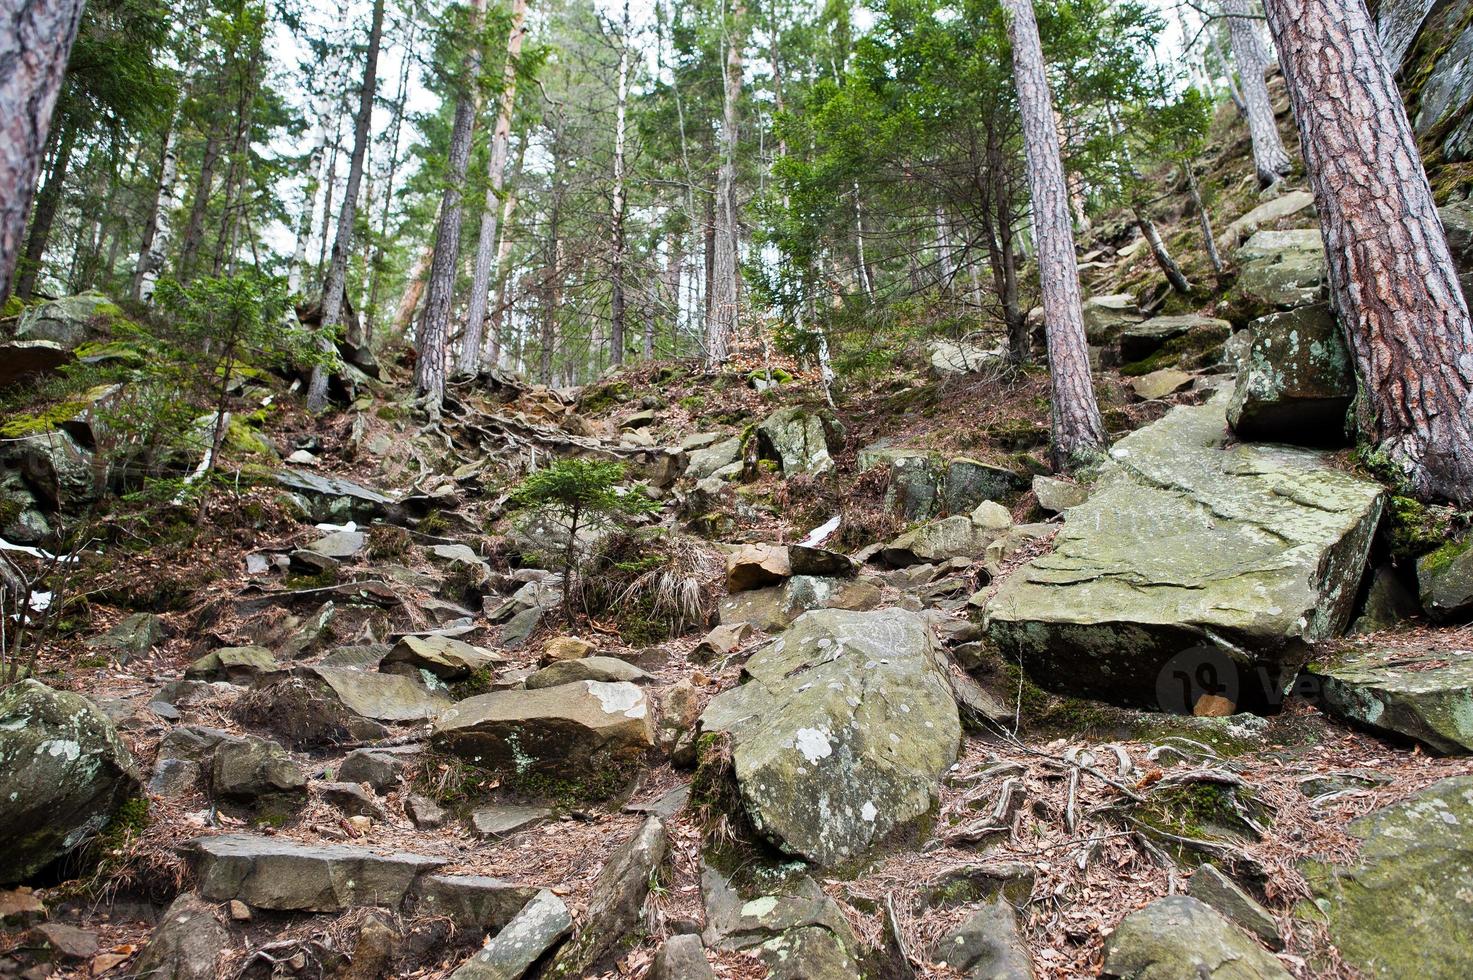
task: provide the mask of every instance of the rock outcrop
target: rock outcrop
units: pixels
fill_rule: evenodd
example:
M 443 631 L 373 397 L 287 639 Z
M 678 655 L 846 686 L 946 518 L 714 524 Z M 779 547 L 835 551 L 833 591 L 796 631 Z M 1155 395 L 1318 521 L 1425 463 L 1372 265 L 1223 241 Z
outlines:
M 1331 445 L 1344 443 L 1348 426 L 1346 416 L 1355 392 L 1355 377 L 1350 355 L 1333 313 L 1327 304 L 1317 304 L 1263 317 L 1250 324 L 1251 341 L 1238 374 L 1227 417 L 1235 432 L 1244 439 L 1277 441 L 1308 445 Z
M 935 643 L 920 617 L 896 608 L 867 613 L 826 610 L 805 613 L 785 634 L 753 655 L 744 669 L 746 683 L 717 697 L 700 717 L 703 732 L 729 734 L 737 789 L 754 827 L 783 850 L 824 865 L 855 856 L 933 807 L 940 775 L 955 759 L 960 739 L 960 722 Z
M 756 426 L 753 436 L 756 442 L 756 459 L 774 461 L 785 476 L 806 475 L 822 475 L 835 467 L 832 454 L 842 448 L 845 430 L 834 415 L 826 410 L 792 407 L 776 410 Z
M 1366 727 L 1417 741 L 1441 753 L 1473 753 L 1473 665 L 1464 653 L 1427 653 L 1418 655 L 1400 651 L 1369 650 L 1342 655 L 1329 664 L 1312 664 L 1309 673 L 1319 684 L 1320 706 L 1329 713 Z
M 1226 393 L 1221 391 L 1203 406 L 1179 406 L 1161 420 L 1122 439 L 1088 501 L 1069 510 L 1053 550 L 1014 570 L 985 607 L 991 637 L 1046 687 L 1067 686 L 1069 693 L 1145 707 L 1165 707 L 1157 693 L 1164 669 L 1177 655 L 1213 660 L 1220 684 L 1237 687 L 1227 699 L 1240 703 L 1274 702 L 1309 655 L 1308 643 L 1342 632 L 1348 623 L 1382 505 L 1381 487 L 1338 470 L 1316 452 L 1277 446 L 1224 445 Z
M 1323 298 L 1327 281 L 1327 269 L 1321 232 L 1316 227 L 1281 231 L 1258 231 L 1234 253 L 1240 271 L 1236 291 L 1243 301 L 1263 313 L 1310 304 Z
M 193 839 L 185 848 L 194 860 L 200 894 L 216 901 L 238 900 L 250 906 L 277 911 L 327 912 L 360 906 L 399 907 L 418 876 L 437 869 L 446 863 L 445 859 L 425 855 L 344 845 L 306 845 L 283 838 L 246 834 L 231 834 Z
M 1180 980 L 1187 977 L 1202 980 L 1289 980 L 1290 975 L 1276 959 L 1209 906 L 1191 897 L 1171 896 L 1157 900 L 1126 917 L 1106 941 L 1102 976 L 1146 980 Z

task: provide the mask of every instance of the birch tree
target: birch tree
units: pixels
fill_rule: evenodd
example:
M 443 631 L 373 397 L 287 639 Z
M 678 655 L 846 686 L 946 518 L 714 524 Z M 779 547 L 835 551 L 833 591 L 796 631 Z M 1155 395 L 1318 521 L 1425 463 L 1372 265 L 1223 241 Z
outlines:
M 377 63 L 382 40 L 385 0 L 374 0 L 359 103 L 355 120 L 354 141 L 350 159 L 348 178 L 338 219 L 332 252 L 322 293 L 320 335 L 324 345 L 331 343 L 332 333 L 341 320 L 344 297 L 348 254 L 352 243 L 358 196 L 370 134 L 369 130 L 377 84 Z M 314 366 L 307 393 L 306 406 L 309 412 L 319 412 L 327 405 L 327 370 L 321 363 Z
M 484 328 L 496 258 L 498 215 L 501 207 L 515 98 L 518 63 L 524 40 L 527 0 L 514 0 L 498 114 L 488 153 L 487 188 L 481 218 L 475 265 L 458 368 L 462 375 L 474 375 L 479 371 Z
M 714 237 L 712 242 L 713 262 L 707 287 L 709 291 L 706 362 L 709 370 L 718 367 L 727 360 L 738 322 L 738 276 L 736 194 L 736 155 L 738 140 L 738 113 L 743 81 L 743 50 L 746 34 L 746 0 L 736 0 L 725 25 L 726 54 L 724 74 L 721 146 L 715 193 Z
M 1357 362 L 1370 437 L 1404 470 L 1416 494 L 1473 506 L 1473 326 L 1408 119 L 1363 0 L 1266 0 L 1268 22 L 1277 45 L 1300 135 L 1302 152 L 1321 222 L 1333 301 Z
M 1099 455 L 1105 444 L 1104 429 L 1092 387 L 1070 213 L 1069 194 L 1062 163 L 1050 92 L 1032 0 L 1002 0 L 1012 46 L 1012 62 L 1022 124 L 1033 213 L 1050 372 L 1055 463 L 1063 468 Z
M 625 222 L 627 201 L 625 183 L 625 160 L 626 122 L 630 60 L 629 34 L 630 24 L 628 0 L 624 0 L 620 36 L 620 56 L 617 70 L 615 140 L 613 163 L 613 183 L 610 220 L 612 244 L 611 269 L 611 322 L 610 339 L 611 361 L 615 366 L 623 364 L 625 336 Z

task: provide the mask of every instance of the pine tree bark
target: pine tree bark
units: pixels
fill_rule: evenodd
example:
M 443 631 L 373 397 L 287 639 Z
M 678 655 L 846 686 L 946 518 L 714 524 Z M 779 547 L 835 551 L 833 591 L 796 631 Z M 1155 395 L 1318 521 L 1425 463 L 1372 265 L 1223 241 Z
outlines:
M 84 5 L 82 0 L 11 0 L 0 15 L 0 301 L 9 295 L 54 111 L 71 48 L 76 37 Z
M 70 160 L 75 144 L 76 126 L 65 125 L 59 136 L 50 168 L 36 198 L 30 229 L 26 242 L 25 257 L 16 280 L 15 293 L 22 298 L 32 298 L 50 237 L 50 233 L 60 204 L 62 187 L 70 166 Z
M 434 252 L 427 281 L 424 308 L 417 337 L 416 388 L 422 405 L 432 422 L 438 422 L 444 395 L 450 310 L 459 255 L 462 212 L 463 186 L 470 155 L 477 100 L 475 91 L 482 58 L 478 45 L 473 44 L 466 53 L 462 75 L 462 87 L 457 97 Z M 472 0 L 471 24 L 474 32 L 479 33 L 486 6 L 485 0 Z
M 1403 468 L 1416 494 L 1473 507 L 1473 326 L 1408 119 L 1363 0 L 1266 0 L 1268 19 L 1281 59 L 1325 242 L 1332 298 L 1356 359 L 1363 396 L 1369 403 L 1369 437 Z
M 480 230 L 465 329 L 457 370 L 463 375 L 474 375 L 479 372 L 485 324 L 496 255 L 498 215 L 501 207 L 515 98 L 517 64 L 524 41 L 527 0 L 514 0 L 498 114 L 488 154 L 487 187 L 480 223 Z
M 736 192 L 735 160 L 738 142 L 738 112 L 743 80 L 743 50 L 746 34 L 746 6 L 744 0 L 734 0 L 726 33 L 726 55 L 723 92 L 723 121 L 721 137 L 721 153 L 715 194 L 714 258 L 711 278 L 708 282 L 708 314 L 706 362 L 708 369 L 714 370 L 726 362 L 738 323 L 738 284 Z
M 358 197 L 370 135 L 369 130 L 377 85 L 377 65 L 382 40 L 385 0 L 375 0 L 372 11 L 369 37 L 359 103 L 355 120 L 354 143 L 350 158 L 348 178 L 338 219 L 333 248 L 321 300 L 320 344 L 325 352 L 332 349 L 332 333 L 341 320 L 345 290 L 348 255 L 352 244 Z M 328 371 L 321 363 L 314 366 L 307 392 L 306 407 L 309 412 L 320 412 L 327 404 Z
M 1293 167 L 1280 138 L 1265 79 L 1265 71 L 1270 67 L 1269 58 L 1255 29 L 1255 20 L 1249 0 L 1221 0 L 1223 10 L 1228 16 L 1231 45 L 1242 81 L 1244 112 L 1249 128 L 1255 167 L 1261 187 L 1270 187 L 1289 174 Z
M 1064 468 L 1096 457 L 1105 447 L 1105 434 L 1092 386 L 1071 223 L 1069 192 L 1063 169 L 1042 50 L 1031 0 L 1003 0 L 1013 52 L 1013 67 L 1021 117 L 1033 210 L 1050 370 L 1055 464 Z

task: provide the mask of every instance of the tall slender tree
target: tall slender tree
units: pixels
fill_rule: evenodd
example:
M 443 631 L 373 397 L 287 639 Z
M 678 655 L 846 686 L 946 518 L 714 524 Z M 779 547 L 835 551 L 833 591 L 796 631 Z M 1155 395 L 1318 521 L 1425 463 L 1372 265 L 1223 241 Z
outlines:
M 612 365 L 622 365 L 624 356 L 626 303 L 624 278 L 626 261 L 626 232 L 625 227 L 627 200 L 625 181 L 625 155 L 630 49 L 629 39 L 630 27 L 629 0 L 624 0 L 619 40 L 620 50 L 616 86 L 616 112 L 610 223 L 611 227 L 611 313 L 610 346 Z
M 438 422 L 443 404 L 450 312 L 459 257 L 464 183 L 469 160 L 477 106 L 482 57 L 480 36 L 487 0 L 471 0 L 470 24 L 474 38 L 465 52 L 456 101 L 434 249 L 427 280 L 423 311 L 417 336 L 416 387 L 420 402 L 432 422 Z
M 84 5 L 83 0 L 8 0 L 0 12 L 0 300 L 8 296 L 55 106 L 68 58 L 79 27 Z
M 726 47 L 720 153 L 715 191 L 711 273 L 708 283 L 708 311 L 706 363 L 712 369 L 727 361 L 738 323 L 739 275 L 737 247 L 736 156 L 738 143 L 739 111 L 744 69 L 743 50 L 746 40 L 746 0 L 735 0 L 724 24 L 723 36 Z
M 1277 45 L 1301 139 L 1301 148 L 1320 217 L 1333 301 L 1355 356 L 1368 409 L 1368 435 L 1404 470 L 1417 494 L 1473 506 L 1473 327 L 1414 136 L 1371 19 L 1362 0 L 1266 0 L 1268 21 Z
M 354 141 L 350 159 L 348 178 L 338 219 L 333 247 L 321 299 L 321 318 L 320 331 L 322 342 L 330 345 L 332 333 L 339 325 L 344 305 L 347 263 L 355 226 L 357 202 L 370 135 L 369 130 L 377 86 L 377 66 L 382 41 L 385 0 L 374 0 L 359 103 L 355 120 Z M 325 367 L 320 363 L 313 368 L 306 399 L 308 411 L 319 412 L 326 406 L 328 377 Z
M 1221 0 L 1222 8 L 1228 19 L 1231 48 L 1241 76 L 1245 116 L 1248 123 L 1255 166 L 1261 187 L 1270 187 L 1288 175 L 1291 169 L 1291 162 L 1280 138 L 1265 78 L 1270 61 L 1255 26 L 1257 21 L 1249 0 Z
M 1070 213 L 1069 192 L 1064 173 L 1048 80 L 1032 0 L 1002 0 L 1012 46 L 1012 62 L 1022 124 L 1033 212 L 1051 384 L 1055 464 L 1064 468 L 1099 455 L 1105 444 L 1104 429 L 1092 387 Z

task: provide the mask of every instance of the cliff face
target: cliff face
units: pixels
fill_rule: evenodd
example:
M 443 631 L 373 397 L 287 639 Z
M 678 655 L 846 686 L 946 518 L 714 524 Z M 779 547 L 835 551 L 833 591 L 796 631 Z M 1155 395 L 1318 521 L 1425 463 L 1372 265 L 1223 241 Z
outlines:
M 1473 0 L 1383 0 L 1374 5 L 1381 43 L 1393 65 L 1429 170 L 1473 159 Z

